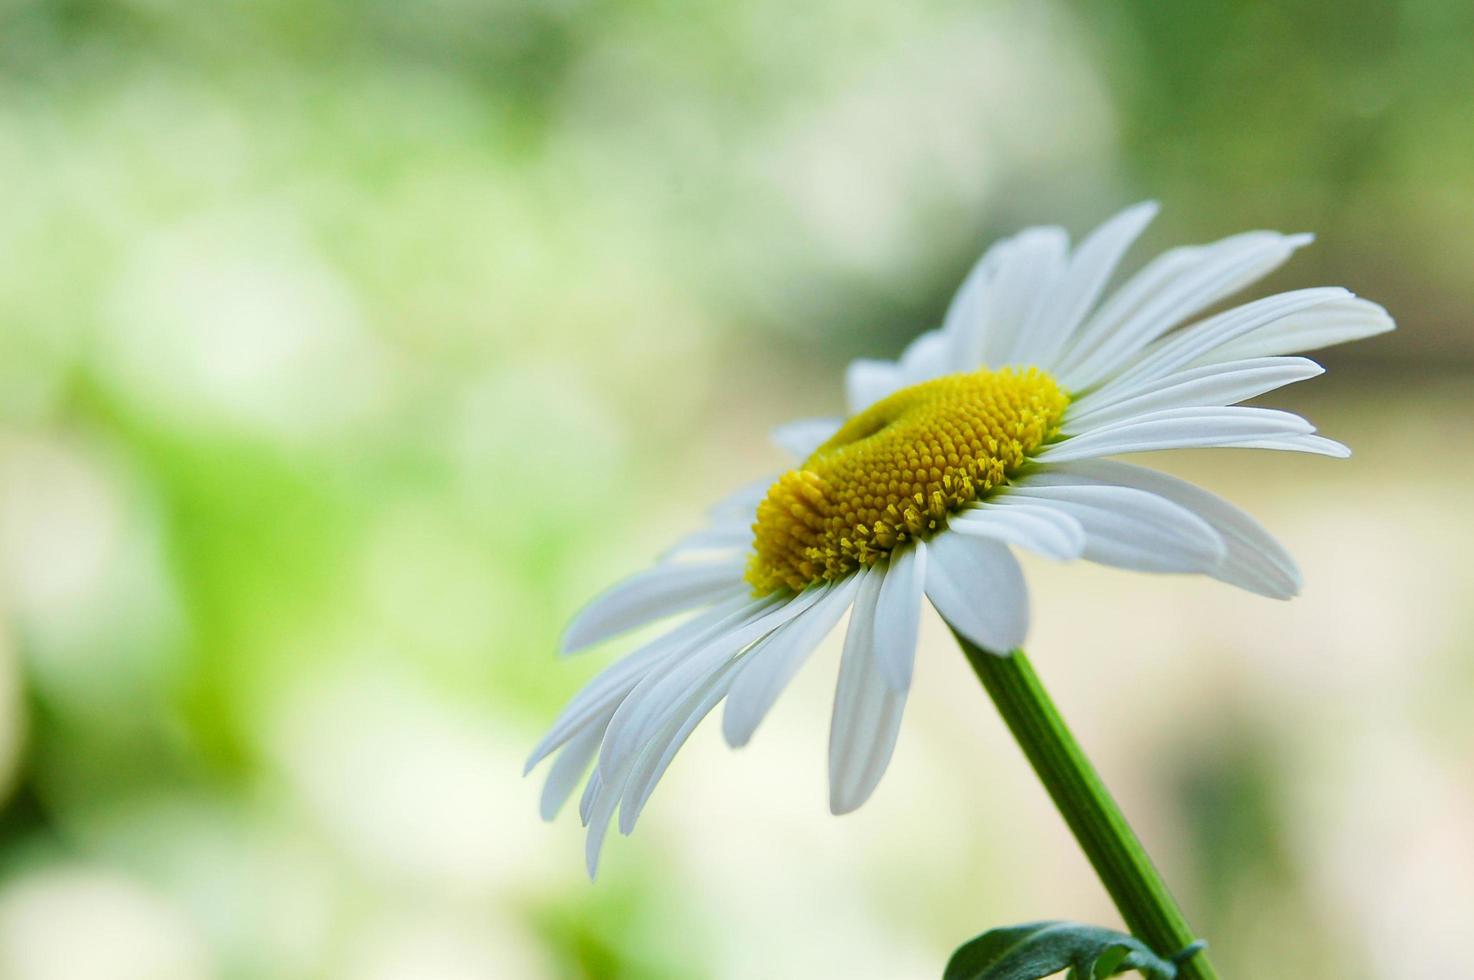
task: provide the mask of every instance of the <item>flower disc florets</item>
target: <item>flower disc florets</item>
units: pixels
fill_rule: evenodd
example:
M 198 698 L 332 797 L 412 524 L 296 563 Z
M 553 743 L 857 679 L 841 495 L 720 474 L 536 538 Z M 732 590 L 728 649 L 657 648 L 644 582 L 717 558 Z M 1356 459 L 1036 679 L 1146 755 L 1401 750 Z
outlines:
M 945 525 L 947 515 L 976 500 L 1011 477 L 1030 455 L 1055 436 L 1069 398 L 1050 375 L 1037 369 L 1004 369 L 952 374 L 899 390 L 851 418 L 798 468 L 782 474 L 756 509 L 753 551 L 745 577 L 758 594 L 801 589 L 818 582 L 839 579 L 886 557 L 898 545 L 913 538 L 927 538 Z

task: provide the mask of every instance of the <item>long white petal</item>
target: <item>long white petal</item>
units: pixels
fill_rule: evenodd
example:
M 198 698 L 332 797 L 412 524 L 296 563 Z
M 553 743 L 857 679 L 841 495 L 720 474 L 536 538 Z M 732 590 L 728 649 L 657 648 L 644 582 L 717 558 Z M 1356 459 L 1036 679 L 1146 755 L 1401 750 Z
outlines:
M 1068 236 L 1062 228 L 1047 226 L 1028 229 L 1015 237 L 989 285 L 983 306 L 983 363 L 998 366 L 1009 363 L 1016 339 L 1054 290 L 1064 271 L 1068 246 Z M 976 368 L 979 364 L 964 364 L 954 368 L 960 370 Z
M 620 705 L 611 721 L 599 757 L 599 767 L 608 779 L 636 755 L 673 706 L 682 703 L 710 676 L 749 645 L 763 638 L 813 605 L 820 596 L 819 590 L 808 590 L 791 598 L 776 600 L 732 628 L 708 640 L 698 649 L 656 674 L 650 674 L 635 687 Z
M 1295 357 L 1268 357 L 1196 367 L 1161 378 L 1114 390 L 1098 392 L 1085 396 L 1069 407 L 1062 428 L 1068 435 L 1119 421 L 1171 408 L 1228 406 L 1284 386 L 1320 375 L 1325 370 L 1310 359 Z
M 1128 366 L 1119 371 L 1103 388 L 1119 388 L 1155 378 L 1163 378 L 1196 362 L 1198 358 L 1236 339 L 1288 318 L 1327 304 L 1343 302 L 1351 296 L 1347 291 L 1338 287 L 1318 287 L 1287 292 L 1241 305 L 1186 328 L 1158 342 Z
M 1215 362 L 1315 350 L 1377 335 L 1395 329 L 1395 323 L 1385 309 L 1375 303 L 1356 296 L 1326 303 L 1297 314 L 1285 317 L 1226 343 L 1199 359 L 1196 363 Z
M 728 630 L 737 622 L 744 620 L 761 605 L 748 594 L 736 595 L 654 639 L 603 670 L 574 696 L 530 755 L 524 771 L 529 772 L 546 756 L 573 737 L 602 712 L 618 704 L 646 677 L 699 647 L 705 640 Z
M 1285 236 L 1269 231 L 1241 235 L 1207 248 L 1198 261 L 1180 273 L 1109 332 L 1100 336 L 1094 350 L 1066 374 L 1066 384 L 1075 389 L 1089 388 L 1110 375 L 1151 342 L 1220 299 L 1257 280 L 1284 262 L 1295 250 L 1311 240 L 1309 235 Z
M 1017 545 L 1056 560 L 1071 560 L 1083 555 L 1086 539 L 1084 531 L 1079 522 L 1069 515 L 1050 508 L 1018 506 L 1002 507 L 985 502 L 964 510 L 949 519 L 948 530 L 960 534 L 989 538 L 1007 544 Z
M 868 359 L 856 359 L 848 365 L 845 378 L 847 408 L 853 415 L 860 412 L 899 389 L 904 384 L 899 365 L 891 361 Z
M 1087 537 L 1084 556 L 1087 560 L 1134 570 L 1152 572 L 1212 572 L 1225 559 L 1226 547 L 1216 529 L 1190 510 L 1157 495 L 1129 487 L 1101 485 L 1050 486 L 1022 484 L 997 498 L 1000 506 L 1009 506 L 1012 501 L 1059 509 L 1079 521 Z
M 723 715 L 723 734 L 728 744 L 735 748 L 746 744 L 781 692 L 792 679 L 814 649 L 830 632 L 853 603 L 858 583 L 858 576 L 852 576 L 825 588 L 827 592 L 810 610 L 794 619 L 755 646 L 742 659 L 739 670 L 728 694 Z
M 1038 309 L 1033 320 L 1017 338 L 1009 358 L 1012 362 L 1036 365 L 1047 369 L 1052 366 L 1086 315 L 1093 307 L 1126 251 L 1158 212 L 1158 202 L 1148 201 L 1127 208 L 1100 226 L 1085 239 L 1070 257 L 1066 270 L 1055 288 Z
M 1170 409 L 1104 426 L 1051 445 L 1034 455 L 1040 462 L 1061 462 L 1120 454 L 1168 449 L 1220 447 L 1243 447 L 1263 441 L 1313 432 L 1313 426 L 1298 416 L 1274 410 L 1239 406 Z
M 683 685 L 675 698 L 643 705 L 651 723 L 631 749 L 610 751 L 610 741 L 620 737 L 615 728 L 629 709 L 629 698 L 618 707 L 600 745 L 598 760 L 578 809 L 589 832 L 583 848 L 590 878 L 598 872 L 598 861 L 615 811 L 626 798 L 633 777 L 640 778 L 638 802 L 627 812 L 631 825 L 672 756 L 690 732 L 720 698 L 733 672 L 733 663 L 701 661 L 695 684 Z M 765 603 L 761 611 L 748 617 L 729 637 L 764 621 L 783 607 Z M 662 682 L 679 673 L 689 673 L 695 656 L 679 664 Z
M 620 807 L 620 831 L 625 834 L 631 833 L 651 794 L 678 751 L 698 724 L 704 719 L 728 691 L 737 665 L 729 663 L 712 676 L 669 717 L 635 760 L 623 789 Z
M 596 771 L 589 785 L 596 791 L 585 797 L 586 806 L 582 807 L 585 812 L 584 821 L 587 827 L 585 851 L 587 873 L 591 879 L 596 877 L 600 857 L 609 826 L 620 799 L 619 788 L 593 782 L 599 775 Z
M 944 532 L 931 540 L 926 583 L 927 596 L 946 621 L 983 649 L 1002 654 L 1021 646 L 1026 638 L 1029 622 L 1029 606 L 1027 590 L 1019 564 L 1006 546 L 988 539 Z
M 1270 450 L 1301 452 L 1337 458 L 1349 458 L 1351 454 L 1350 448 L 1337 441 L 1316 434 L 1304 433 L 1246 441 L 1235 446 L 1239 448 L 1264 449 Z
M 723 497 L 707 509 L 708 518 L 714 522 L 724 522 L 734 520 L 751 520 L 759 503 L 764 499 L 769 489 L 779 476 L 774 473 L 748 483 Z
M 907 695 L 891 688 L 882 677 L 876 660 L 874 618 L 883 572 L 874 569 L 863 572 L 846 638 L 836 691 L 829 747 L 830 809 L 837 815 L 853 811 L 869 797 L 882 776 L 892 755 Z
M 944 317 L 942 331 L 947 340 L 949 360 L 955 370 L 964 370 L 982 365 L 987 318 L 985 308 L 989 300 L 988 291 L 999 266 L 1012 247 L 1012 238 L 996 242 L 988 248 L 971 269 L 951 301 Z
M 600 855 L 616 807 L 621 810 L 621 832 L 629 833 L 641 809 L 674 755 L 693 729 L 722 696 L 731 677 L 733 665 L 729 663 L 716 668 L 678 704 L 670 705 L 638 752 L 612 767 L 604 767 L 596 768 L 579 808 L 588 829 L 586 844 L 586 864 L 591 879 L 596 875 Z
M 913 670 L 925 584 L 927 545 L 918 539 L 910 546 L 893 552 L 879 591 L 875 615 L 875 655 L 882 678 L 894 691 L 903 692 L 909 689 Z
M 1150 262 L 1107 298 L 1070 339 L 1058 360 L 1051 368 L 1058 378 L 1067 379 L 1092 352 L 1124 322 L 1174 281 L 1199 264 L 1213 246 L 1182 246 L 1165 252 Z
M 540 799 L 540 815 L 544 821 L 552 821 L 575 787 L 587 772 L 602 740 L 608 719 L 614 713 L 611 706 L 600 718 L 594 720 L 564 746 L 549 771 Z
M 600 774 L 595 766 L 590 774 L 580 799 L 578 809 L 581 825 L 585 827 L 589 826 L 595 807 L 601 798 L 603 786 Z
M 625 579 L 592 600 L 575 616 L 564 632 L 560 646 L 563 653 L 568 654 L 654 621 L 721 600 L 742 585 L 747 562 L 745 557 L 708 563 L 671 562 L 658 565 Z
M 708 552 L 725 552 L 750 547 L 753 537 L 751 516 L 745 520 L 739 520 L 716 523 L 683 536 L 660 557 L 663 562 L 677 557 Z
M 1300 591 L 1301 577 L 1293 558 L 1253 517 L 1221 498 L 1186 481 L 1143 467 L 1118 461 L 1095 460 L 1060 465 L 1031 476 L 1031 482 L 1041 485 L 1055 485 L 1069 483 L 1098 483 L 1131 487 L 1165 498 L 1193 512 L 1212 526 L 1224 540 L 1227 550 L 1224 562 L 1212 573 L 1216 578 L 1249 591 L 1274 598 L 1288 599 Z
M 843 419 L 829 418 L 811 418 L 793 421 L 778 427 L 771 433 L 772 441 L 796 460 L 802 461 L 807 458 L 836 432 L 843 423 Z
M 954 372 L 957 368 L 952 363 L 947 339 L 940 330 L 930 330 L 918 336 L 903 352 L 899 362 L 902 386 L 907 386 Z

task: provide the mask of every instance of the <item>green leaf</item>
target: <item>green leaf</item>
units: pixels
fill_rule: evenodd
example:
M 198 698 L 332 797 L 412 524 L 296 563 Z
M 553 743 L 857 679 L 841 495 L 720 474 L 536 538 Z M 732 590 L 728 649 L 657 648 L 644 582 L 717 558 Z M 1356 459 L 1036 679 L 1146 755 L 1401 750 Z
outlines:
M 1128 946 L 1121 943 L 1111 947 L 1097 957 L 1090 975 L 1083 980 L 1095 980 L 1112 976 L 1124 971 L 1124 965 L 1133 950 Z
M 1044 921 L 990 930 L 960 947 L 949 961 L 942 980 L 1039 980 L 1069 969 L 1068 980 L 1097 980 L 1134 970 L 1150 980 L 1174 980 L 1178 972 L 1176 964 L 1161 958 L 1135 937 L 1107 929 L 1070 922 Z

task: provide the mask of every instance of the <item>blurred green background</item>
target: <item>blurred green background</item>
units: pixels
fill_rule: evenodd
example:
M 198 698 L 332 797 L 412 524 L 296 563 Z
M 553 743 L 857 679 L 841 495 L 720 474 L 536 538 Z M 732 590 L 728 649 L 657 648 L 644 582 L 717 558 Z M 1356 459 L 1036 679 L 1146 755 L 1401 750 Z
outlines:
M 705 501 L 778 465 L 765 430 L 792 415 L 834 412 L 847 357 L 889 356 L 939 317 L 958 278 L 990 239 L 1027 223 L 1062 222 L 1079 235 L 1129 201 L 1157 196 L 1165 211 L 1136 254 L 1258 226 L 1321 236 L 1266 287 L 1340 283 L 1391 308 L 1400 332 L 1324 356 L 1330 375 L 1278 398 L 1356 449 L 1349 463 L 1261 454 L 1182 454 L 1160 461 L 1259 513 L 1302 560 L 1306 595 L 1280 605 L 1206 582 L 1028 563 L 1035 594 L 1034 657 L 1229 977 L 1466 978 L 1474 896 L 1474 524 L 1469 511 L 1474 386 L 1474 6 L 1454 0 L 1280 4 L 604 2 L 0 0 L 0 977 L 10 980 L 935 977 L 954 945 L 986 927 L 1041 917 L 1119 922 L 954 649 L 932 624 L 891 774 L 864 810 L 840 820 L 826 813 L 824 746 L 836 651 L 823 651 L 748 750 L 734 754 L 703 728 L 673 768 L 637 835 L 612 842 L 598 884 L 585 881 L 576 815 L 543 825 L 521 759 L 562 702 L 612 654 L 554 660 L 560 623 L 599 586 L 640 566 L 695 521 Z

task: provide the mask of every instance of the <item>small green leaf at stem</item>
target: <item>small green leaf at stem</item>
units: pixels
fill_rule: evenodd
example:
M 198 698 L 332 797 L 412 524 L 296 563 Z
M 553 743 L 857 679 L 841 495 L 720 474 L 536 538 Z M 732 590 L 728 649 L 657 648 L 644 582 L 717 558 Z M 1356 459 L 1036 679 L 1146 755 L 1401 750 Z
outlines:
M 1092 966 L 1090 973 L 1079 980 L 1096 980 L 1113 976 L 1124 970 L 1124 964 L 1133 951 L 1130 947 L 1124 944 L 1116 944 L 1100 954 Z M 1071 972 L 1078 972 L 1073 966 Z
M 1174 980 L 1179 973 L 1176 964 L 1159 956 L 1133 936 L 1099 927 L 1060 921 L 1043 921 L 990 930 L 963 945 L 951 956 L 942 980 L 1039 980 L 1069 969 L 1068 980 L 1096 980 L 1134 970 L 1150 980 Z

